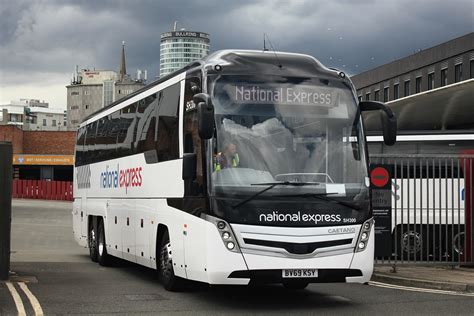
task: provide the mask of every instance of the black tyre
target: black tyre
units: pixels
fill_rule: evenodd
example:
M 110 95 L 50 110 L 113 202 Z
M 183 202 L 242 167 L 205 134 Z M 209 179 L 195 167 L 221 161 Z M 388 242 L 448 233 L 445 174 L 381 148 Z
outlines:
M 293 290 L 302 290 L 306 288 L 308 286 L 309 282 L 303 281 L 294 281 L 290 282 L 284 282 L 283 285 L 286 289 Z
M 159 262 L 158 269 L 159 277 L 165 289 L 169 291 L 179 291 L 182 287 L 183 280 L 176 276 L 174 273 L 172 257 L 172 253 L 169 235 L 167 231 L 166 231 L 156 252 L 159 254 Z
M 89 225 L 88 238 L 88 243 L 89 253 L 90 257 L 93 262 L 97 262 L 98 260 L 98 255 L 97 238 L 97 234 L 96 230 L 92 221 Z
M 104 224 L 102 220 L 100 220 L 98 225 L 97 244 L 97 250 L 98 263 L 102 266 L 106 266 L 110 265 L 110 261 L 111 261 L 110 255 L 108 255 L 106 246 L 105 231 Z

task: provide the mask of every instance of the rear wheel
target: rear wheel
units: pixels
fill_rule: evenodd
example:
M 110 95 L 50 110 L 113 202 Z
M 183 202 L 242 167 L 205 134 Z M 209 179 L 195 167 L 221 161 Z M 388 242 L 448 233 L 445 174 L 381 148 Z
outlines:
M 159 265 L 158 269 L 160 279 L 165 289 L 169 291 L 176 291 L 180 289 L 182 285 L 182 280 L 174 274 L 172 255 L 172 250 L 169 235 L 166 230 L 162 239 L 158 250 L 159 256 Z
M 98 256 L 97 237 L 97 233 L 92 221 L 89 225 L 88 238 L 88 243 L 89 253 L 90 257 L 93 262 L 97 262 L 98 260 Z
M 110 264 L 111 259 L 107 252 L 106 246 L 105 231 L 104 224 L 102 220 L 100 220 L 98 226 L 97 245 L 98 263 L 102 266 L 106 266 Z

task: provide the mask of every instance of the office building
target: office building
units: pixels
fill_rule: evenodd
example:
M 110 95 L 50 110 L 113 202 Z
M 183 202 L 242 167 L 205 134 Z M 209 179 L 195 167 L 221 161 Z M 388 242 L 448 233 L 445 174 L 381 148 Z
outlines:
M 172 31 L 163 33 L 161 34 L 160 53 L 160 78 L 175 71 L 183 67 L 193 61 L 198 60 L 209 54 L 210 44 L 209 34 L 195 31 L 188 31 L 183 29 L 176 31 L 176 22 Z
M 118 73 L 111 70 L 97 70 L 83 69 L 79 71 L 77 66 L 70 85 L 66 86 L 67 90 L 67 125 L 71 130 L 75 130 L 86 117 L 104 107 L 145 86 L 147 74 L 139 70 L 137 72 L 137 76 L 134 80 L 126 73 L 125 54 L 125 44 L 123 41 L 121 56 L 120 69 Z
M 25 131 L 59 131 L 66 130 L 66 125 L 64 122 L 64 110 L 60 109 L 49 108 L 49 103 L 35 99 L 21 99 L 19 100 L 11 101 L 10 104 L 0 106 L 0 125 L 12 125 L 17 126 Z
M 414 54 L 351 77 L 354 84 L 356 87 L 359 100 L 371 100 L 387 102 L 419 93 L 453 84 L 474 78 L 474 33 L 470 33 L 460 37 L 427 49 L 422 50 Z

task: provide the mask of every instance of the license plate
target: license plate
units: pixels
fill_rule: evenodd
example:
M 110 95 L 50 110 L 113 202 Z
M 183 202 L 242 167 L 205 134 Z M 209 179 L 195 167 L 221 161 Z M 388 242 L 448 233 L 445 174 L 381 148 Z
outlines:
M 317 269 L 283 269 L 282 272 L 282 278 L 314 278 L 318 276 L 318 272 Z

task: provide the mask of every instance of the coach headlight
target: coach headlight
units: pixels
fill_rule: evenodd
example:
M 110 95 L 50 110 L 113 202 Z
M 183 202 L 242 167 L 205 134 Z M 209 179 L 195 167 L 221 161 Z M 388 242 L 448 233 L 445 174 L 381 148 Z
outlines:
M 218 231 L 222 241 L 225 247 L 226 248 L 230 251 L 235 252 L 240 252 L 237 241 L 233 233 L 231 226 L 223 220 L 206 214 L 203 214 L 201 217 L 206 220 L 214 224 L 216 227 Z
M 370 233 L 372 228 L 373 222 L 374 222 L 372 217 L 371 219 L 370 219 L 363 223 L 359 236 L 356 247 L 355 252 L 360 252 L 366 249 L 370 237 Z

